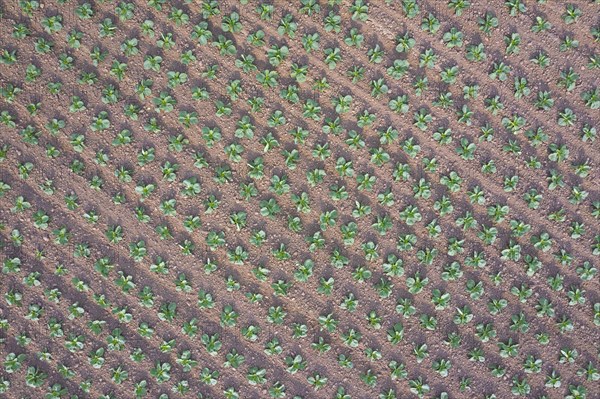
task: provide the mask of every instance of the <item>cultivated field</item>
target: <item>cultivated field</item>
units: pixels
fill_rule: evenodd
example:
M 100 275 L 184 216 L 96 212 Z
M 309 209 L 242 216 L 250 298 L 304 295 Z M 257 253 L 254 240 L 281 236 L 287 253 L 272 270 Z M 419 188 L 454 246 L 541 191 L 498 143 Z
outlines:
M 600 4 L 599 0 L 388 0 L 199 1 L 137 0 L 0 0 L 0 398 L 241 398 L 391 399 L 396 398 L 600 398 L 600 281 L 597 270 L 600 253 Z

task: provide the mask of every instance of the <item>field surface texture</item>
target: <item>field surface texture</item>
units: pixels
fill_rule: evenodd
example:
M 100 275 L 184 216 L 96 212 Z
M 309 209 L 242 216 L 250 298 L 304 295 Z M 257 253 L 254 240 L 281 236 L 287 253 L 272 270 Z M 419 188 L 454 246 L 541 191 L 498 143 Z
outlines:
M 558 398 L 600 399 L 600 137 L 600 0 L 228 0 L 0 0 L 0 398 L 22 399 L 221 398 L 229 399 Z

